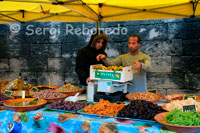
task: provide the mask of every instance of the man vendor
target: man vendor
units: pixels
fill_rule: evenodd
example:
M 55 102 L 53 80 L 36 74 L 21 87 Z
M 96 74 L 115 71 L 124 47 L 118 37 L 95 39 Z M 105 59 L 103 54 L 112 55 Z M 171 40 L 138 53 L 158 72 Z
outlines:
M 140 37 L 136 35 L 130 35 L 128 39 L 128 44 L 129 52 L 125 54 L 123 54 L 119 56 L 113 60 L 111 60 L 108 58 L 107 58 L 105 54 L 100 54 L 96 57 L 98 61 L 102 60 L 105 64 L 109 66 L 112 65 L 120 66 L 121 65 L 125 67 L 126 66 L 132 66 L 133 70 L 133 80 L 130 82 L 134 83 L 128 88 L 128 92 L 130 93 L 135 92 L 147 92 L 147 85 L 146 72 L 149 72 L 151 65 L 151 60 L 150 56 L 147 55 L 140 51 L 139 49 L 141 45 L 140 41 Z

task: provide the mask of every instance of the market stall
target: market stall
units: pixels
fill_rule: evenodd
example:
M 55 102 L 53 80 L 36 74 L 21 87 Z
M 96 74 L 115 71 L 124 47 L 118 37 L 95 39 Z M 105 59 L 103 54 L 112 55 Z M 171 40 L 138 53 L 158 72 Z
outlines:
M 135 92 L 126 94 L 127 101 L 112 102 L 101 98 L 99 101 L 78 101 L 78 99 L 73 99 L 73 96 L 81 93 L 85 90 L 69 83 L 60 87 L 51 85 L 47 85 L 33 86 L 26 83 L 20 86 L 21 79 L 19 78 L 10 82 L 2 79 L 0 81 L 0 93 L 0 131 L 3 132 L 19 133 L 30 132 L 51 132 L 58 133 L 79 132 L 94 133 L 98 132 L 103 133 L 111 132 L 116 133 L 120 132 L 125 133 L 134 132 L 140 132 L 144 133 L 146 132 L 159 133 L 163 131 L 178 132 L 200 132 L 200 101 L 199 103 L 200 96 L 185 94 L 176 94 L 164 96 L 160 94 L 148 92 Z M 109 70 L 115 74 L 121 74 L 116 72 L 118 71 Z M 123 68 L 119 68 L 123 71 Z M 99 73 L 101 70 L 97 70 Z M 116 89 L 115 87 L 110 89 Z

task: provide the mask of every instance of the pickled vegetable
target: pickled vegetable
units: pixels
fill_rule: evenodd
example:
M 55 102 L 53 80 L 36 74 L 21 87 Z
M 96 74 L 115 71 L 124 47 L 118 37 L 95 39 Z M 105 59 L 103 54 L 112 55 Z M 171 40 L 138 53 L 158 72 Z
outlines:
M 166 123 L 171 124 L 177 125 L 190 126 L 200 126 L 200 116 L 197 111 L 189 112 L 183 112 L 179 109 L 176 109 L 168 113 L 168 115 L 164 118 L 166 119 Z

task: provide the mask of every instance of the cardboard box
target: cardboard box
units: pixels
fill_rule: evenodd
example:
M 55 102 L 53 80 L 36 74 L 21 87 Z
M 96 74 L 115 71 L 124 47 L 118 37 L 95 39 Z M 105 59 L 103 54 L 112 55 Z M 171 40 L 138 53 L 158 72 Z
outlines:
M 95 65 L 91 65 L 90 68 L 90 79 L 93 80 L 108 80 L 122 82 L 126 82 L 132 80 L 133 80 L 133 72 L 131 66 L 127 67 L 123 67 L 122 71 L 118 71 L 102 70 L 97 70 L 93 69 Z
M 127 93 L 128 84 L 129 84 L 128 82 L 124 83 L 116 82 L 117 81 L 103 80 L 98 80 L 98 84 L 97 91 L 100 92 L 114 93 L 115 92 L 122 91 L 123 93 Z

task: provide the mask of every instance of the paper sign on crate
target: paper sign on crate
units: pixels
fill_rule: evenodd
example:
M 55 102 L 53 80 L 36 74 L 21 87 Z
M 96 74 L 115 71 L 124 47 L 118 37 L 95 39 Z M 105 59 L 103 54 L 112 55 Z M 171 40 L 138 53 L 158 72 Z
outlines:
M 121 82 L 125 82 L 129 81 L 133 79 L 133 72 L 131 66 L 129 67 L 123 67 L 122 71 L 118 71 L 104 70 L 99 70 L 93 69 L 95 65 L 91 65 L 90 68 L 90 79 L 93 80 L 108 80 Z M 103 66 L 101 65 L 100 65 L 98 66 Z

